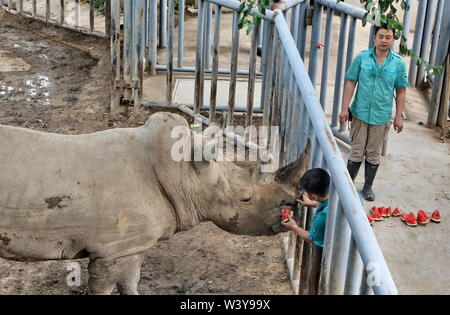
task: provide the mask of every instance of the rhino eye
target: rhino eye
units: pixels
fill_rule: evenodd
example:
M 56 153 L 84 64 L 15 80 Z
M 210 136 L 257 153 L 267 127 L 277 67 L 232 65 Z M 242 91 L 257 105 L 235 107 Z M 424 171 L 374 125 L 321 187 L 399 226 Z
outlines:
M 242 202 L 250 202 L 251 201 L 251 197 L 247 198 L 246 198 L 239 200 Z

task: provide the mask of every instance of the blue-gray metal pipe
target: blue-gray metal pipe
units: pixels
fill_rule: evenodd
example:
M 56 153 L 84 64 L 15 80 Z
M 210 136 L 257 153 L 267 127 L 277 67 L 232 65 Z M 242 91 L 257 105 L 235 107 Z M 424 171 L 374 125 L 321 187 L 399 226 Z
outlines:
M 167 1 L 169 0 L 160 0 L 160 17 L 159 22 L 160 20 L 159 27 L 159 46 L 165 48 L 167 44 Z
M 173 83 L 173 71 L 174 37 L 174 32 L 175 32 L 174 28 L 175 14 L 174 1 L 169 0 L 169 7 L 168 36 L 167 62 L 166 83 L 166 101 L 169 106 L 172 105 Z
M 293 38 L 289 35 L 280 37 L 296 79 L 299 88 L 304 98 L 307 111 L 309 117 L 324 154 L 332 178 L 335 184 L 344 212 L 352 231 L 355 241 L 364 263 L 367 266 L 370 262 L 378 269 L 380 277 L 377 282 L 373 283 L 372 288 L 376 294 L 397 294 L 397 290 L 373 231 L 368 222 L 366 214 L 354 185 L 347 170 L 346 165 L 339 150 L 323 111 L 320 105 L 313 86 L 308 77 L 307 71 L 294 42 Z M 275 18 L 275 23 L 279 34 L 289 34 L 289 29 L 281 11 L 277 10 L 278 13 Z
M 352 237 L 351 241 L 348 256 L 348 264 L 347 275 L 345 283 L 345 288 L 344 295 L 360 295 L 361 291 L 361 287 L 364 269 L 364 265 L 360 256 L 359 252 Z
M 222 12 L 222 7 L 217 5 L 216 4 L 215 17 L 215 26 L 213 48 L 213 59 L 211 81 L 211 85 L 210 100 L 211 108 L 209 112 L 209 120 L 214 123 L 215 117 L 217 97 L 218 70 L 219 63 L 220 49 L 220 28 Z
M 355 45 L 355 38 L 356 37 L 351 34 L 355 34 L 356 20 L 356 18 L 352 17 L 350 19 L 349 32 L 347 48 L 347 52 L 345 68 L 345 74 L 353 61 L 353 56 Z M 339 132 L 343 132 L 346 130 L 348 122 L 345 122 L 342 124 L 340 124 Z
M 298 34 L 296 45 L 302 59 L 305 57 L 306 47 L 306 38 L 307 28 L 305 24 L 307 10 L 309 5 L 308 3 L 302 3 L 300 6 L 299 21 L 300 19 Z
M 416 22 L 415 27 L 415 33 L 412 50 L 415 55 L 419 56 L 421 47 L 423 34 L 424 30 L 424 25 L 426 13 L 427 4 L 428 0 L 419 0 L 419 6 L 418 6 Z M 416 59 L 412 58 L 411 57 L 408 80 L 412 88 L 415 86 L 417 78 L 418 67 L 415 63 Z
M 179 68 L 183 67 L 184 51 L 184 35 L 185 5 L 185 0 L 179 0 L 179 5 L 178 10 L 179 14 L 178 31 L 178 48 L 177 65 Z
M 223 6 L 224 7 L 231 9 L 234 11 L 239 11 L 239 8 L 241 4 L 241 2 L 236 0 L 207 0 L 208 2 Z M 261 14 L 257 8 L 253 8 L 250 12 L 250 13 L 255 14 L 263 19 L 273 22 L 273 11 L 267 9 L 265 14 Z
M 330 185 L 330 194 L 324 238 L 324 245 L 322 254 L 321 271 L 318 294 L 321 295 L 328 295 L 330 286 L 330 277 L 331 267 L 333 263 L 332 261 L 333 245 L 335 230 L 337 209 L 339 200 L 336 189 L 334 185 L 333 180 L 331 180 Z
M 337 3 L 337 1 L 335 0 L 316 0 L 317 3 L 332 9 L 338 12 L 342 12 L 347 15 L 358 19 L 362 20 L 364 15 L 366 11 L 362 9 L 352 5 L 342 2 Z
M 205 42 L 204 46 L 205 52 L 205 59 L 204 57 L 205 65 L 205 69 L 210 69 L 211 67 L 211 36 L 212 14 L 212 8 L 211 3 L 207 2 L 205 2 L 206 17 L 205 22 Z
M 369 48 L 373 48 L 375 44 L 374 42 L 375 30 L 375 25 L 372 25 L 370 28 L 370 32 L 368 42 L 368 46 Z
M 149 30 L 149 55 L 148 57 L 149 61 L 148 66 L 149 64 L 149 75 L 156 75 L 157 65 L 157 37 L 158 33 L 157 26 L 157 0 L 150 0 L 149 7 L 149 26 L 148 24 Z
M 124 80 L 126 83 L 131 85 L 132 78 L 133 52 L 134 43 L 133 38 L 133 0 L 125 0 L 124 7 L 124 37 L 123 66 Z M 125 99 L 131 99 L 131 89 L 126 88 L 125 93 Z
M 435 64 L 438 45 L 441 29 L 445 2 L 443 1 L 439 1 L 437 13 L 437 16 L 434 29 L 433 36 L 432 46 L 430 56 L 430 63 L 434 65 Z
M 228 108 L 229 108 L 227 116 L 227 126 L 233 125 L 234 115 L 236 89 L 237 77 L 238 64 L 239 42 L 239 27 L 238 27 L 240 16 L 239 12 L 235 11 L 233 12 L 232 35 L 232 42 L 231 61 L 230 78 L 228 100 Z
M 320 102 L 325 112 L 327 98 L 328 83 L 329 63 L 331 47 L 332 25 L 333 15 L 334 17 L 334 12 L 332 9 L 328 8 L 327 12 L 326 25 L 325 37 L 324 50 L 322 70 L 321 84 L 320 95 Z
M 413 10 L 412 9 L 415 2 L 414 0 L 407 0 L 407 3 L 409 7 L 409 9 L 404 12 L 403 25 L 403 33 L 406 39 L 406 44 L 408 45 L 409 38 L 410 34 L 411 22 L 411 18 Z
M 203 49 L 204 27 L 204 0 L 198 0 L 198 10 L 197 31 L 196 54 L 196 65 L 195 69 L 196 73 L 195 82 L 194 107 L 194 113 L 198 114 L 200 109 L 203 105 L 203 80 L 204 72 Z
M 427 11 L 425 21 L 423 37 L 422 42 L 422 46 L 420 52 L 420 57 L 428 62 L 430 59 L 430 51 L 431 47 L 430 42 L 433 29 L 433 24 L 435 19 L 436 13 L 437 4 L 436 0 L 428 0 Z M 425 80 L 425 65 L 420 65 L 418 70 L 416 82 L 416 86 L 420 86 Z
M 342 14 L 341 19 L 341 23 L 339 39 L 338 52 L 336 70 L 335 81 L 334 96 L 332 116 L 332 127 L 336 127 L 338 124 L 338 117 L 340 109 L 342 99 L 342 88 L 341 86 L 343 82 L 344 78 L 344 70 L 343 66 L 344 62 L 345 41 L 347 34 L 347 15 Z
M 340 295 L 344 294 L 348 262 L 348 255 L 350 247 L 351 235 L 351 230 L 341 204 L 338 205 L 338 206 L 333 244 L 332 264 L 330 274 L 330 289 L 329 293 L 332 295 Z

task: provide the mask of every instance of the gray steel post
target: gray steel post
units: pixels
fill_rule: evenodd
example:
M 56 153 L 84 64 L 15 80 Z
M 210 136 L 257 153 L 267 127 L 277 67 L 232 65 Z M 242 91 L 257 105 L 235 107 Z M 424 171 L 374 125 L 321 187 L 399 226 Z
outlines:
M 204 72 L 203 49 L 204 27 L 204 0 L 198 0 L 198 12 L 197 31 L 196 54 L 196 75 L 195 84 L 194 107 L 194 113 L 198 114 L 200 109 L 203 105 L 203 96 L 204 88 L 203 84 Z
M 342 14 L 341 19 L 341 23 L 339 41 L 338 51 L 336 72 L 335 81 L 334 96 L 332 116 L 332 122 L 331 126 L 335 128 L 338 124 L 338 117 L 340 109 L 342 99 L 342 84 L 344 80 L 344 71 L 343 66 L 344 62 L 345 40 L 347 34 L 346 30 L 347 26 L 347 15 Z
M 438 43 L 441 31 L 442 22 L 445 2 L 443 1 L 439 1 L 438 5 L 437 16 L 433 33 L 433 38 L 431 51 L 430 56 L 430 62 L 431 64 L 435 64 L 438 45 Z
M 232 42 L 231 67 L 229 90 L 229 94 L 228 105 L 229 107 L 227 119 L 227 126 L 232 126 L 234 119 L 234 113 L 236 89 L 237 76 L 238 64 L 239 40 L 239 29 L 238 27 L 240 15 L 237 11 L 233 11 Z
M 437 4 L 436 0 L 428 0 L 427 11 L 425 21 L 424 30 L 421 48 L 420 53 L 420 57 L 428 62 L 430 59 L 430 49 L 431 47 L 430 42 L 431 36 L 433 29 L 433 24 L 435 19 L 436 13 Z M 420 86 L 425 80 L 425 69 L 424 65 L 420 65 L 418 70 L 416 82 L 416 86 Z
M 166 97 L 167 105 L 170 106 L 172 105 L 173 81 L 173 66 L 174 34 L 174 29 L 175 13 L 174 2 L 173 0 L 169 0 L 169 7 L 168 36 L 167 62 L 166 83 Z
M 185 0 L 179 0 L 179 6 L 178 10 L 179 14 L 178 31 L 178 48 L 177 65 L 179 68 L 183 67 L 184 51 L 184 27 L 185 21 L 184 23 L 185 13 Z
M 344 294 L 349 295 L 360 295 L 362 279 L 364 270 L 364 266 L 358 250 L 352 237 L 351 241 L 348 256 L 348 265 L 345 288 Z
M 167 36 L 167 1 L 169 0 L 160 0 L 160 15 L 159 22 L 160 20 L 159 27 L 159 46 L 164 48 L 165 46 L 166 48 Z
M 415 29 L 415 34 L 413 43 L 413 47 L 412 49 L 413 53 L 419 56 L 421 47 L 423 34 L 424 30 L 424 25 L 426 13 L 427 4 L 428 0 L 419 0 L 419 4 L 418 8 Z M 417 76 L 418 68 L 413 57 L 411 59 L 409 71 L 409 76 L 408 76 L 411 87 L 415 86 L 417 80 Z
M 157 0 L 150 0 L 149 7 L 149 26 L 148 24 L 149 30 L 149 57 L 148 55 L 149 63 L 149 67 L 148 67 L 150 75 L 156 75 L 157 63 L 157 38 L 158 34 L 157 25 Z
M 220 28 L 222 11 L 222 7 L 216 4 L 215 17 L 215 28 L 214 32 L 213 53 L 212 73 L 211 82 L 211 86 L 210 101 L 211 107 L 209 111 L 209 120 L 214 123 L 215 117 L 217 97 L 218 68 L 219 64 L 220 48 Z

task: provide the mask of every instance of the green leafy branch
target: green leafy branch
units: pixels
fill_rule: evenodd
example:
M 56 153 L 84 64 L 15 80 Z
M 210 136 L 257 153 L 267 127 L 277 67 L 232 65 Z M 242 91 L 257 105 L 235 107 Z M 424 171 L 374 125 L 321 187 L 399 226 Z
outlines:
M 258 7 L 258 12 L 264 15 L 266 10 L 266 8 L 269 4 L 271 0 L 241 0 L 241 4 L 239 10 L 242 14 L 241 18 L 238 25 L 239 29 L 246 28 L 246 34 L 249 35 L 252 30 L 254 25 L 261 25 L 261 18 L 257 12 L 251 12 L 253 8 Z
M 394 5 L 400 2 L 401 9 L 405 11 L 410 9 L 407 0 L 360 0 L 361 3 L 366 11 L 362 21 L 363 26 L 365 26 L 369 20 L 374 22 L 375 26 L 384 26 L 395 31 L 394 39 L 400 39 L 400 54 L 403 55 L 410 56 L 418 66 L 423 65 L 428 73 L 428 71 L 432 70 L 434 74 L 438 74 L 442 71 L 442 66 L 436 66 L 421 58 L 407 47 L 407 40 L 404 34 L 403 25 L 399 20 L 397 16 L 397 11 L 398 11 Z M 338 3 L 343 0 L 337 0 Z

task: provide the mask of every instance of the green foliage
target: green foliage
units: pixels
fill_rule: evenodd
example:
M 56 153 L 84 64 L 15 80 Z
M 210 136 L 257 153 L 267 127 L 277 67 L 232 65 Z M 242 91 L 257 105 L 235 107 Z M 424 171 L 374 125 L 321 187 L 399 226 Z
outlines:
M 253 25 L 261 25 L 261 18 L 257 12 L 251 12 L 253 8 L 257 7 L 257 11 L 262 14 L 265 14 L 266 7 L 270 4 L 270 0 L 241 0 L 241 4 L 239 10 L 242 14 L 241 18 L 239 22 L 239 29 L 246 28 L 246 32 L 248 36 L 253 29 Z
M 105 0 L 88 0 L 89 4 L 92 1 L 96 10 L 102 14 L 104 14 L 105 6 Z
M 411 50 L 407 46 L 407 41 L 403 31 L 403 25 L 399 20 L 397 16 L 397 10 L 394 5 L 400 2 L 401 10 L 409 10 L 409 6 L 406 0 L 360 0 L 361 3 L 366 11 L 367 11 L 363 18 L 362 24 L 365 26 L 369 20 L 374 22 L 376 26 L 388 26 L 386 28 L 395 30 L 395 39 L 400 39 L 400 54 L 409 56 L 414 60 L 417 65 L 423 65 L 427 72 L 431 70 L 436 74 L 440 74 L 442 67 L 433 65 L 418 56 Z M 337 0 L 338 3 L 343 0 Z

